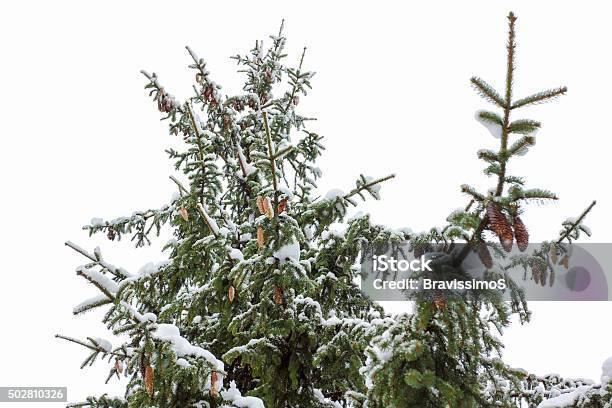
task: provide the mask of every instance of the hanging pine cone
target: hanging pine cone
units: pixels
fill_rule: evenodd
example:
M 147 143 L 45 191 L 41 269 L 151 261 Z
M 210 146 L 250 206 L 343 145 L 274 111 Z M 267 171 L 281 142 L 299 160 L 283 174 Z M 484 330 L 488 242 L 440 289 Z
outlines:
M 497 203 L 489 202 L 486 209 L 490 227 L 498 237 L 502 246 L 506 252 L 511 252 L 514 237 L 512 229 L 501 209 Z
M 117 360 L 116 358 L 115 363 L 115 369 L 119 375 L 120 374 L 123 372 L 123 365 L 118 358 Z
M 232 286 L 230 286 L 228 290 L 228 298 L 230 303 L 232 303 L 235 297 L 235 288 Z
M 540 283 L 542 287 L 546 286 L 547 281 L 548 269 L 546 268 L 545 267 L 542 271 L 540 278 Z
M 265 214 L 269 219 L 273 219 L 274 214 L 270 200 L 268 197 L 263 197 L 262 204 L 263 214 Z
M 257 230 L 257 243 L 259 248 L 263 248 L 265 243 L 264 232 L 262 227 L 258 225 Z
M 540 263 L 535 262 L 531 265 L 532 275 L 533 279 L 536 284 L 538 284 L 540 283 L 541 271 L 539 264 Z
M 107 234 L 107 238 L 112 241 L 114 241 L 116 237 L 116 233 L 113 227 L 111 225 L 108 229 Z
M 566 269 L 568 269 L 569 265 L 569 259 L 568 255 L 566 255 L 561 259 L 562 260 L 558 263 Z
M 153 368 L 149 365 L 147 365 L 145 369 L 145 375 L 144 377 L 146 389 L 149 394 L 153 394 Z
M 553 270 L 550 275 L 549 287 L 550 286 L 551 288 L 554 284 L 555 278 L 555 274 Z
M 211 371 L 211 380 L 210 391 L 210 395 L 214 396 L 217 394 L 217 390 L 216 388 L 218 380 L 218 376 L 217 372 L 213 371 L 212 373 Z
M 287 202 L 288 201 L 287 198 L 283 198 L 279 203 L 277 209 L 277 213 L 280 214 L 285 210 Z
M 213 87 L 210 85 L 208 85 L 208 86 L 204 88 L 202 94 L 205 102 L 209 102 L 212 96 L 213 92 Z
M 446 305 L 446 301 L 443 295 L 439 293 L 436 293 L 434 296 L 434 304 L 438 310 L 442 310 L 444 309 Z
M 260 195 L 258 195 L 256 199 L 256 205 L 259 211 L 262 215 L 265 214 L 263 203 L 264 198 Z
M 273 300 L 276 305 L 281 305 L 282 303 L 282 290 L 279 285 L 274 285 L 273 294 Z
M 186 221 L 188 221 L 189 217 L 188 212 L 184 207 L 180 207 L 178 211 L 180 216 Z
M 147 361 L 146 357 L 143 352 L 140 357 L 140 372 L 141 376 L 143 379 L 145 378 L 146 368 L 148 364 Z
M 299 104 L 299 96 L 297 95 L 296 94 L 293 98 L 293 105 L 296 106 Z
M 231 118 L 228 114 L 224 114 L 226 115 L 223 115 L 223 124 L 225 128 L 228 128 L 231 122 Z
M 523 252 L 526 250 L 529 243 L 529 236 L 528 231 L 521 219 L 518 216 L 514 218 L 514 235 L 516 239 L 517 245 L 520 251 Z
M 552 264 L 557 264 L 558 258 L 557 252 L 557 248 L 555 244 L 552 244 L 550 247 L 549 253 L 549 257 Z
M 478 241 L 476 244 L 476 250 L 480 259 L 484 266 L 488 269 L 492 268 L 493 264 L 493 262 L 491 254 L 486 243 L 482 241 Z

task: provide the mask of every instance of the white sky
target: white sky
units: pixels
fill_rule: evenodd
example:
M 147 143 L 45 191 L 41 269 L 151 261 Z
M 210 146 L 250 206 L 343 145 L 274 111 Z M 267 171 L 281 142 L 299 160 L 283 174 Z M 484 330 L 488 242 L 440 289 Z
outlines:
M 255 41 L 275 32 L 284 17 L 291 58 L 297 60 L 301 48 L 308 45 L 305 67 L 317 71 L 313 91 L 302 107 L 320 119 L 314 128 L 326 136 L 326 154 L 320 164 L 324 172 L 322 191 L 335 187 L 349 189 L 360 172 L 374 176 L 396 173 L 397 178 L 382 188 L 383 200 L 362 206 L 377 222 L 419 230 L 442 224 L 449 211 L 466 203 L 459 191 L 459 184 L 487 185 L 475 153 L 479 148 L 494 147 L 495 141 L 473 118 L 474 110 L 488 107 L 470 88 L 468 79 L 476 74 L 498 86 L 504 81 L 506 16 L 511 7 L 518 16 L 517 94 L 522 95 L 564 84 L 569 87 L 568 96 L 524 113 L 544 123 L 535 149 L 511 169 L 528 177 L 529 185 L 553 189 L 562 199 L 555 204 L 529 207 L 524 219 L 535 241 L 554 237 L 562 220 L 578 214 L 594 197 L 599 202 L 587 222 L 594 232 L 593 242 L 610 242 L 611 195 L 608 187 L 610 132 L 608 128 L 611 61 L 608 51 L 612 30 L 608 2 L 581 3 L 558 1 L 439 1 L 404 3 L 379 0 L 375 2 L 316 3 L 260 2 L 129 2 L 27 1 L 4 3 L 0 12 L 0 78 L 2 214 L 2 278 L 0 288 L 0 386 L 68 385 L 70 401 L 78 400 L 91 393 L 120 393 L 118 385 L 102 386 L 107 371 L 104 365 L 82 371 L 78 369 L 86 351 L 52 338 L 56 332 L 77 337 L 105 335 L 96 313 L 74 319 L 70 309 L 96 291 L 76 278 L 74 268 L 85 261 L 62 244 L 68 238 L 90 249 L 99 244 L 107 260 L 134 270 L 147 261 L 162 260 L 158 246 L 133 251 L 128 243 L 113 247 L 105 238 L 88 239 L 80 227 L 94 217 L 111 218 L 166 203 L 175 186 L 167 179 L 172 170 L 163 150 L 171 140 L 145 90 L 140 68 L 157 72 L 168 90 L 180 97 L 192 91 L 189 58 L 183 47 L 188 44 L 207 61 L 213 77 L 230 94 L 241 84 L 229 55 L 246 52 Z M 601 362 L 612 354 L 611 303 L 531 304 L 535 319 L 528 326 L 510 328 L 505 337 L 507 362 L 540 374 L 555 372 L 568 376 L 599 378 Z

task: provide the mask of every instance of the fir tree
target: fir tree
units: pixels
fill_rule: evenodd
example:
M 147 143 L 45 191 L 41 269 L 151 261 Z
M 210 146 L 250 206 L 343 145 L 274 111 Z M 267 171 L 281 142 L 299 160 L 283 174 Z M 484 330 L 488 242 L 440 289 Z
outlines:
M 361 175 L 352 191 L 333 190 L 318 198 L 315 185 L 322 173 L 314 164 L 323 151 L 322 137 L 306 128 L 310 119 L 297 112 L 300 98 L 307 94 L 313 74 L 303 69 L 304 53 L 294 69 L 285 65 L 283 28 L 265 50 L 259 41 L 248 54 L 234 57 L 246 79 L 242 93 L 225 97 L 200 58 L 188 48 L 195 76 L 194 95 L 180 103 L 162 87 L 156 74 L 145 73 L 147 86 L 172 135 L 182 136 L 183 147 L 166 150 L 180 176 L 171 176 L 178 192 L 168 205 L 109 221 L 95 219 L 86 228 L 91 234 L 104 233 L 112 242 L 130 234 L 137 247 L 150 243 L 150 236 L 167 225 L 174 237 L 165 247 L 170 259 L 158 265 L 149 264 L 133 274 L 106 261 L 98 248 L 91 253 L 74 244 L 66 243 L 89 260 L 76 271 L 101 293 L 74 308 L 75 315 L 106 306 L 104 322 L 113 333 L 129 339 L 114 349 L 106 340 L 91 338 L 80 340 L 59 336 L 91 350 L 83 366 L 105 357 L 112 363 L 108 379 L 121 374 L 131 377 L 124 398 L 93 397 L 72 406 L 115 407 L 263 407 L 471 407 L 510 407 L 531 404 L 578 387 L 576 382 L 548 379 L 547 387 L 558 391 L 534 392 L 534 377 L 508 366 L 501 360 L 502 344 L 495 334 L 507 327 L 513 313 L 523 322 L 530 320 L 523 293 L 508 270 L 522 265 L 539 284 L 552 284 L 555 264 L 564 264 L 568 245 L 589 229 L 582 224 L 594 202 L 578 218 L 566 221 L 558 238 L 528 251 L 529 233 L 520 216 L 529 202 L 557 200 L 548 190 L 526 187 L 524 178 L 510 174 L 510 163 L 534 145 L 539 121 L 510 118 L 517 109 L 557 98 L 566 92 L 564 86 L 515 100 L 513 93 L 516 17 L 510 12 L 506 85 L 502 94 L 477 76 L 470 80 L 477 91 L 502 112 L 479 111 L 477 118 L 500 140 L 497 150 L 482 149 L 477 156 L 486 163 L 485 174 L 495 179 L 493 189 L 483 193 L 470 186 L 461 186 L 471 201 L 463 210 L 452 212 L 445 227 L 418 234 L 373 225 L 367 215 L 347 220 L 347 210 L 367 195 L 379 198 L 380 184 L 392 176 L 375 180 Z M 436 251 L 446 254 L 433 273 L 466 278 L 463 260 L 477 252 L 489 278 L 504 277 L 510 284 L 511 302 L 507 303 L 498 291 L 476 291 L 465 297 L 417 296 L 413 313 L 390 318 L 354 284 L 363 249 L 379 245 L 399 248 L 407 239 L 415 255 Z M 507 256 L 515 241 L 523 255 Z M 609 395 L 599 391 L 598 404 L 609 403 Z M 342 233 L 331 227 L 338 222 L 346 224 Z
M 246 79 L 241 94 L 226 97 L 207 71 L 205 62 L 188 48 L 195 74 L 194 95 L 179 103 L 160 83 L 156 74 L 144 72 L 148 89 L 172 134 L 183 138 L 183 147 L 166 150 L 180 176 L 171 176 L 178 192 L 168 205 L 109 221 L 95 219 L 86 228 L 91 234 L 104 233 L 112 242 L 130 234 L 137 247 L 150 243 L 150 235 L 167 226 L 173 230 L 173 239 L 163 248 L 170 252 L 168 262 L 146 265 L 136 274 L 106 262 L 98 248 L 91 253 L 70 242 L 66 244 L 89 259 L 88 263 L 78 268 L 76 273 L 91 282 L 101 293 L 73 309 L 77 315 L 102 306 L 108 308 L 103 321 L 114 334 L 127 336 L 129 340 L 114 348 L 105 340 L 63 338 L 80 344 L 91 351 L 82 366 L 92 364 L 100 356 L 112 363 L 108 379 L 123 374 L 130 377 L 125 399 L 92 398 L 73 406 L 152 407 L 224 406 L 315 407 L 346 405 L 348 399 L 364 399 L 366 388 L 359 370 L 364 362 L 364 351 L 378 324 L 384 322 L 382 310 L 362 295 L 354 281 L 361 242 L 372 230 L 367 216 L 352 220 L 343 234 L 330 231 L 330 225 L 345 221 L 347 210 L 368 195 L 378 200 L 380 184 L 393 176 L 376 179 L 360 175 L 351 191 L 334 190 L 319 198 L 314 190 L 322 172 L 314 164 L 323 151 L 323 137 L 307 128 L 310 118 L 298 113 L 299 102 L 311 86 L 312 72 L 303 69 L 304 51 L 296 67 L 286 66 L 282 31 L 272 37 L 269 49 L 260 42 L 247 54 L 234 57 Z
M 501 94 L 481 78 L 473 77 L 471 83 L 478 93 L 502 112 L 479 111 L 476 116 L 500 142 L 496 150 L 481 149 L 477 156 L 487 164 L 484 173 L 494 179 L 494 186 L 484 193 L 468 185 L 460 187 L 471 199 L 465 209 L 453 212 L 447 219 L 449 225 L 425 233 L 407 235 L 416 256 L 435 251 L 447 254 L 430 275 L 461 279 L 470 277 L 461 264 L 472 251 L 476 251 L 486 269 L 485 276 L 492 280 L 502 277 L 508 282 L 511 302 L 505 302 L 499 291 L 470 292 L 467 297 L 417 293 L 414 313 L 399 316 L 379 335 L 375 337 L 367 351 L 368 361 L 363 370 L 369 390 L 369 408 L 404 407 L 408 408 L 477 407 L 505 407 L 520 406 L 517 395 L 524 387 L 525 373 L 507 366 L 501 359 L 503 345 L 495 334 L 509 325 L 511 314 L 517 314 L 521 322 L 527 322 L 530 316 L 523 292 L 508 272 L 512 267 L 521 266 L 531 271 L 531 278 L 543 284 L 554 269 L 549 259 L 552 249 L 567 250 L 567 246 L 583 232 L 590 233 L 581 222 L 594 204 L 590 205 L 578 219 L 565 222 L 558 238 L 520 256 L 506 257 L 515 240 L 520 251 L 526 251 L 529 238 L 527 230 L 519 217 L 530 201 L 557 200 L 556 194 L 540 188 L 526 188 L 524 178 L 510 174 L 510 162 L 527 152 L 535 143 L 534 133 L 541 127 L 539 122 L 528 119 L 511 119 L 511 115 L 519 109 L 551 100 L 567 92 L 564 86 L 517 99 L 513 95 L 515 63 L 515 15 L 511 12 L 508 17 L 509 29 L 508 34 L 505 89 Z M 469 243 L 459 248 L 454 244 L 461 241 Z M 498 245 L 486 236 L 499 240 Z

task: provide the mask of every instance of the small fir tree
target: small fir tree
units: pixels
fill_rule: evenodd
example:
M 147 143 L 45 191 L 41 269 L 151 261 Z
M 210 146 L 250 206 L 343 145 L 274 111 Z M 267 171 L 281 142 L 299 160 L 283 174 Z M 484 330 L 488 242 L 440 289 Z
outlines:
M 495 335 L 509 325 L 511 314 L 517 314 L 521 322 L 527 322 L 530 316 L 522 290 L 507 272 L 517 265 L 530 270 L 532 279 L 544 285 L 555 269 L 549 258 L 553 250 L 564 249 L 583 232 L 590 233 L 582 221 L 594 204 L 590 205 L 578 219 L 567 221 L 559 237 L 519 256 L 506 257 L 516 241 L 519 251 L 526 251 L 530 236 L 520 216 L 528 202 L 556 200 L 556 194 L 543 189 L 526 187 L 524 179 L 510 173 L 509 163 L 528 151 L 535 143 L 534 133 L 540 128 L 540 122 L 527 119 L 511 119 L 511 114 L 521 108 L 551 100 L 566 93 L 565 87 L 540 92 L 524 98 L 514 99 L 513 90 L 515 62 L 515 16 L 511 12 L 508 17 L 507 68 L 504 93 L 500 94 L 481 78 L 473 77 L 470 82 L 481 96 L 501 110 L 501 114 L 489 111 L 479 111 L 476 116 L 500 142 L 497 150 L 481 149 L 477 156 L 486 163 L 485 174 L 495 179 L 493 188 L 483 193 L 468 185 L 460 187 L 471 199 L 465 209 L 453 212 L 447 219 L 448 225 L 442 229 L 435 228 L 426 233 L 406 235 L 416 257 L 428 252 L 438 251 L 448 254 L 433 271 L 422 274 L 435 278 L 445 275 L 449 279 L 469 279 L 470 275 L 463 269 L 463 261 L 472 252 L 476 252 L 485 268 L 485 280 L 504 278 L 509 285 L 510 303 L 506 302 L 499 291 L 470 291 L 467 296 L 417 295 L 413 314 L 399 315 L 380 335 L 375 337 L 367 351 L 368 361 L 363 370 L 369 390 L 369 408 L 406 407 L 513 407 L 520 403 L 517 393 L 524 388 L 525 372 L 508 367 L 501 359 L 503 345 Z M 454 247 L 457 241 L 468 242 L 462 248 Z M 499 240 L 499 244 L 487 239 L 487 235 Z

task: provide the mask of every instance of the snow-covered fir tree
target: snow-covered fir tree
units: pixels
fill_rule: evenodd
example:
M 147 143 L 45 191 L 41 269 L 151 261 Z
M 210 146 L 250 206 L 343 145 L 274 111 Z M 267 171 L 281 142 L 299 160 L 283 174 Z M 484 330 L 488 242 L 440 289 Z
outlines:
M 376 336 L 367 350 L 368 360 L 363 370 L 369 390 L 367 408 L 416 407 L 520 407 L 523 402 L 520 397 L 526 386 L 526 372 L 508 367 L 501 359 L 503 346 L 498 336 L 510 323 L 511 315 L 516 314 L 521 322 L 527 322 L 530 316 L 522 290 L 509 272 L 513 267 L 521 266 L 530 271 L 530 278 L 542 285 L 553 283 L 554 271 L 558 263 L 565 264 L 568 245 L 589 229 L 581 223 L 594 204 L 592 204 L 576 219 L 564 222 L 562 231 L 555 240 L 527 252 L 529 234 L 519 216 L 530 201 L 545 201 L 558 199 L 554 193 L 538 188 L 527 188 L 523 177 L 511 175 L 510 163 L 526 153 L 535 143 L 535 133 L 541 125 L 535 120 L 510 118 L 519 109 L 556 98 L 566 92 L 565 87 L 539 92 L 523 98 L 515 98 L 513 91 L 515 63 L 515 16 L 511 12 L 508 17 L 507 68 L 504 92 L 500 93 L 481 78 L 473 77 L 471 83 L 479 94 L 502 112 L 478 111 L 476 117 L 498 140 L 496 150 L 484 149 L 478 151 L 478 157 L 486 163 L 485 174 L 494 179 L 493 188 L 483 192 L 464 184 L 461 189 L 470 198 L 467 206 L 450 214 L 444 228 L 406 236 L 416 257 L 424 253 L 445 254 L 434 271 L 423 274 L 435 279 L 468 279 L 469 275 L 463 266 L 464 259 L 473 251 L 480 257 L 487 281 L 502 278 L 509 284 L 510 302 L 506 302 L 499 291 L 471 291 L 465 296 L 453 296 L 446 293 L 416 293 L 414 313 L 397 316 L 381 335 Z M 515 242 L 522 255 L 507 256 Z M 458 249 L 455 242 L 468 242 Z
M 565 397 L 574 407 L 611 408 L 612 385 L 606 385 L 612 373 L 602 376 L 602 386 L 553 376 L 538 377 L 508 366 L 501 359 L 503 346 L 498 337 L 515 313 L 523 323 L 531 317 L 522 291 L 508 271 L 521 265 L 539 285 L 553 285 L 555 268 L 566 266 L 568 246 L 589 229 L 582 223 L 594 203 L 575 219 L 567 220 L 557 238 L 528 251 L 529 234 L 520 217 L 530 201 L 556 200 L 555 194 L 543 189 L 526 187 L 524 178 L 510 174 L 510 163 L 533 147 L 539 121 L 510 118 L 518 109 L 553 99 L 567 92 L 563 87 L 516 99 L 513 93 L 516 16 L 510 14 L 505 92 L 501 94 L 479 77 L 472 78 L 473 87 L 502 113 L 479 111 L 477 117 L 498 140 L 497 150 L 481 149 L 477 156 L 486 162 L 485 173 L 495 181 L 492 189 L 483 193 L 468 185 L 461 186 L 470 203 L 449 215 L 446 226 L 418 234 L 373 225 L 367 215 L 347 219 L 347 210 L 367 195 L 378 199 L 380 185 L 392 176 L 374 179 L 360 175 L 351 191 L 333 190 L 319 197 L 315 186 L 322 173 L 315 165 L 323 149 L 323 137 L 307 129 L 309 118 L 298 113 L 299 100 L 307 94 L 313 73 L 303 69 L 304 53 L 293 68 L 285 64 L 283 28 L 266 49 L 261 41 L 247 54 L 234 57 L 246 79 L 242 92 L 228 97 L 212 79 L 203 60 L 188 48 L 195 74 L 194 95 L 179 103 L 161 84 L 156 74 L 145 73 L 148 89 L 172 134 L 182 138 L 183 146 L 166 150 L 178 174 L 170 176 L 178 192 L 168 205 L 112 220 L 94 219 L 86 228 L 91 234 L 104 233 L 112 242 L 128 236 L 141 247 L 165 226 L 174 236 L 167 244 L 168 261 L 147 265 L 134 274 L 105 260 L 98 248 L 90 252 L 70 242 L 66 244 L 88 259 L 76 272 L 100 292 L 74 308 L 75 315 L 105 307 L 104 323 L 122 342 L 116 346 L 101 338 L 78 339 L 57 335 L 90 350 L 83 367 L 105 358 L 110 365 L 108 380 L 124 374 L 129 380 L 124 398 L 93 396 L 73 407 L 251 407 L 297 408 L 536 407 Z M 401 246 L 407 239 L 415 255 L 436 252 L 448 255 L 433 271 L 467 278 L 462 260 L 476 252 L 488 278 L 504 277 L 509 283 L 510 303 L 497 291 L 478 291 L 462 297 L 416 296 L 412 313 L 389 317 L 355 285 L 362 249 L 379 245 Z M 523 252 L 519 257 L 506 254 L 515 244 Z
M 309 119 L 297 111 L 310 86 L 313 73 L 303 68 L 304 52 L 294 68 L 285 64 L 285 38 L 282 31 L 272 37 L 268 49 L 259 41 L 249 53 L 234 57 L 246 79 L 243 90 L 238 95 L 226 96 L 207 70 L 205 62 L 188 48 L 195 76 L 194 95 L 180 103 L 162 86 L 156 74 L 144 72 L 147 87 L 172 134 L 183 138 L 183 147 L 166 150 L 179 174 L 171 176 L 178 192 L 168 205 L 108 221 L 96 218 L 86 228 L 91 234 L 103 233 L 112 241 L 131 236 L 137 247 L 150 243 L 150 236 L 165 226 L 173 230 L 173 239 L 165 246 L 170 258 L 161 264 L 148 264 L 134 274 L 112 264 L 96 248 L 92 253 L 72 243 L 66 244 L 88 259 L 76 272 L 98 289 L 99 294 L 74 308 L 75 315 L 100 307 L 108 308 L 103 321 L 114 334 L 128 339 L 114 348 L 106 340 L 60 337 L 81 344 L 91 351 L 83 366 L 101 357 L 112 363 L 108 379 L 123 374 L 130 378 L 124 400 L 94 397 L 73 406 L 114 407 L 216 407 L 309 407 L 346 406 L 349 399 L 365 400 L 366 385 L 360 373 L 369 339 L 384 320 L 382 310 L 363 295 L 355 284 L 356 264 L 363 238 L 374 233 L 367 216 L 351 220 L 343 233 L 331 232 L 330 225 L 346 221 L 347 209 L 368 196 L 378 199 L 381 183 L 393 176 L 374 179 L 360 175 L 354 187 L 347 191 L 333 190 L 319 197 L 314 189 L 322 171 L 314 164 L 323 151 L 322 136 L 307 129 Z

